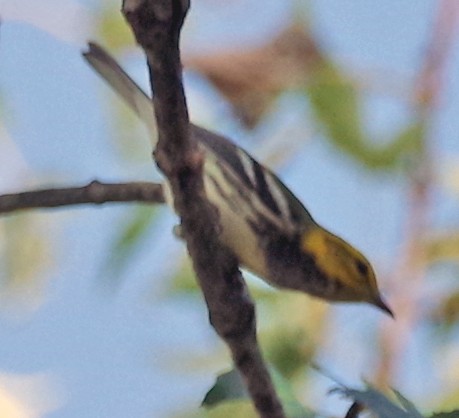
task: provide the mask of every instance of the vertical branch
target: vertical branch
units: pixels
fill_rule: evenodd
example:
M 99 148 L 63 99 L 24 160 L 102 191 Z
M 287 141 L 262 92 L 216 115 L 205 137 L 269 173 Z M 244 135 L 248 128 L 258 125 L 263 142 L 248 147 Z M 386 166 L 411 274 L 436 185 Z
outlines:
M 423 65 L 419 72 L 414 93 L 421 123 L 425 126 L 425 136 L 422 140 L 423 145 L 414 169 L 410 172 L 406 220 L 403 245 L 401 251 L 402 255 L 391 277 L 390 286 L 393 292 L 392 302 L 397 316 L 395 323 L 383 324 L 380 337 L 380 362 L 376 377 L 382 385 L 389 385 L 401 363 L 401 358 L 410 338 L 410 335 L 420 316 L 420 299 L 425 271 L 424 242 L 428 231 L 431 212 L 431 194 L 434 187 L 432 162 L 433 158 L 428 129 L 433 118 L 442 90 L 445 71 L 459 18 L 459 3 L 442 0 L 439 5 L 435 23 L 433 27 L 431 39 L 427 48 Z
M 189 6 L 188 0 L 124 0 L 123 12 L 133 31 L 138 42 L 146 53 L 154 99 L 154 104 L 159 140 L 154 156 L 157 163 L 168 179 L 174 198 L 174 206 L 181 219 L 182 230 L 209 312 L 210 321 L 216 331 L 229 347 L 236 366 L 242 375 L 259 416 L 269 418 L 283 418 L 284 414 L 259 349 L 256 336 L 255 308 L 250 298 L 244 281 L 238 268 L 238 263 L 233 254 L 218 241 L 218 232 L 220 227 L 217 210 L 206 200 L 202 176 L 203 172 L 204 156 L 191 135 L 185 97 L 183 89 L 179 45 L 180 30 Z

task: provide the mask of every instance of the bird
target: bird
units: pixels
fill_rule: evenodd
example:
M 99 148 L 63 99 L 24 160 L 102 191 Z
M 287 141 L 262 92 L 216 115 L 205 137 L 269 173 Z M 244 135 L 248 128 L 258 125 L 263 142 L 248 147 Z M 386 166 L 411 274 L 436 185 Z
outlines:
M 190 133 L 204 154 L 203 180 L 206 197 L 217 209 L 221 226 L 218 239 L 233 252 L 241 266 L 275 287 L 299 291 L 330 302 L 367 302 L 393 317 L 393 312 L 381 296 L 373 267 L 364 255 L 343 239 L 319 225 L 306 208 L 281 180 L 271 170 L 260 163 L 241 147 L 225 137 L 190 123 Z M 89 41 L 87 50 L 83 52 L 84 58 L 90 65 L 146 124 L 154 148 L 158 139 L 153 101 L 108 53 L 96 43 Z M 166 180 L 164 187 L 166 200 L 173 208 L 173 196 Z

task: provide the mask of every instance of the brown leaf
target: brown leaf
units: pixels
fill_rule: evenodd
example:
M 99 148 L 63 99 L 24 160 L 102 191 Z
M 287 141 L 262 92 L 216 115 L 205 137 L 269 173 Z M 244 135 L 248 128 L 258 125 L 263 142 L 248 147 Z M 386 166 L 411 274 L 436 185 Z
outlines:
M 316 63 L 321 62 L 321 56 L 314 40 L 303 26 L 298 24 L 292 24 L 261 46 L 244 49 L 238 48 L 221 52 L 217 54 L 184 57 L 184 66 L 197 71 L 206 76 L 234 107 L 236 113 L 248 127 L 253 127 L 269 109 L 273 101 L 282 90 L 302 86 L 308 74 Z

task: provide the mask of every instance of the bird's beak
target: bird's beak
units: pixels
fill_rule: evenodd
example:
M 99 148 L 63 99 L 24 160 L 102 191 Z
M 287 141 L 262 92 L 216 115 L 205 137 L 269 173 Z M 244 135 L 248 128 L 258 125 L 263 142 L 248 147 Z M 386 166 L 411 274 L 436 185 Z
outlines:
M 378 296 L 374 302 L 372 303 L 386 313 L 394 319 L 395 319 L 395 316 L 393 312 L 383 300 L 381 297 L 382 296 Z

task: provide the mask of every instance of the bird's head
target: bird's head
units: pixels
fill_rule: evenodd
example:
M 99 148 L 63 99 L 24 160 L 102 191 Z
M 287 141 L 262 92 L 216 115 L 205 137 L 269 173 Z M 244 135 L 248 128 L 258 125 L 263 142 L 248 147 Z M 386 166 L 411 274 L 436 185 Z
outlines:
M 375 305 L 386 313 L 393 317 L 394 316 L 391 310 L 383 300 L 378 289 L 375 273 L 369 261 L 357 250 L 345 241 L 326 230 L 321 228 L 317 228 L 305 233 L 302 242 L 302 250 L 310 254 L 314 259 L 316 266 L 321 272 L 330 282 L 329 291 L 325 298 L 333 301 L 366 302 Z

